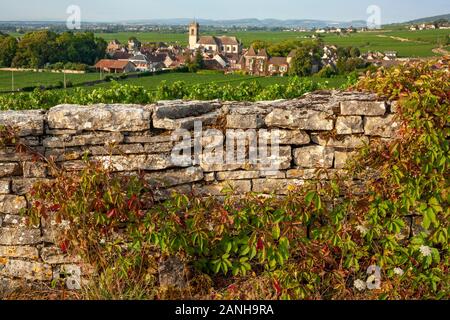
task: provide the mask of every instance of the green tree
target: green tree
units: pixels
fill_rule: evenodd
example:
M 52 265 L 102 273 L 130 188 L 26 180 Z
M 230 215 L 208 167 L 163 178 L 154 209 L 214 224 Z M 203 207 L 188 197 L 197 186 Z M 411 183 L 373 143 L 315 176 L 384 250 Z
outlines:
M 353 58 L 359 58 L 361 56 L 361 52 L 359 48 L 355 47 L 352 47 L 350 50 L 350 56 Z
M 198 50 L 197 50 L 193 59 L 189 55 L 186 60 L 186 64 L 188 68 L 189 72 L 196 72 L 204 67 L 203 58 L 203 57 L 200 51 Z
M 17 53 L 11 65 L 18 67 L 24 67 L 41 68 L 47 63 L 57 62 L 55 58 L 59 55 L 56 44 L 57 34 L 50 31 L 39 31 L 35 32 L 27 33 L 18 44 Z
M 0 37 L 0 66 L 9 67 L 11 66 L 12 62 L 17 51 L 17 41 L 14 37 L 8 36 L 3 36 L 5 37 Z
M 314 65 L 319 65 L 322 52 L 321 48 L 315 43 L 306 43 L 297 49 L 296 55 L 294 57 L 291 64 L 291 69 L 290 73 L 293 75 L 302 76 L 308 76 L 312 74 Z
M 251 45 L 254 49 L 256 52 L 261 49 L 268 48 L 270 45 L 271 44 L 266 41 L 260 40 L 255 40 Z

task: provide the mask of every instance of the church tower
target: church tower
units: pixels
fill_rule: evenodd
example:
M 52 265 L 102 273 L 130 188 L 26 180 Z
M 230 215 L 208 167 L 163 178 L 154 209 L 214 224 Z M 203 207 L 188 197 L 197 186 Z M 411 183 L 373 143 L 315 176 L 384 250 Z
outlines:
M 192 50 L 196 48 L 196 45 L 199 40 L 199 24 L 196 22 L 194 22 L 189 25 L 189 48 Z

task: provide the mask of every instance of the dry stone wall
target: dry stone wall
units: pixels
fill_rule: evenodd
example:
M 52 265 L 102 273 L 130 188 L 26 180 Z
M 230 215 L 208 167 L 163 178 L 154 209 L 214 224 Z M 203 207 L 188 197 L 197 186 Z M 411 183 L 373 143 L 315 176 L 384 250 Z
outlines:
M 347 159 L 360 147 L 376 139 L 391 139 L 400 125 L 395 118 L 395 104 L 390 104 L 372 94 L 331 91 L 310 93 L 296 100 L 252 103 L 241 103 L 210 101 L 165 101 L 152 105 L 95 105 L 91 106 L 61 105 L 46 111 L 0 111 L 0 125 L 13 126 L 23 142 L 47 157 L 53 157 L 61 167 L 74 172 L 84 167 L 83 155 L 88 154 L 91 159 L 111 166 L 115 171 L 130 174 L 144 173 L 146 179 L 158 187 L 158 197 L 163 199 L 173 192 L 220 196 L 223 187 L 232 186 L 236 193 L 251 192 L 285 194 L 290 185 L 298 185 L 316 177 L 317 168 L 327 169 L 329 173 L 338 173 L 343 169 Z M 6 147 L 0 150 L 0 293 L 26 281 L 31 284 L 48 283 L 64 271 L 74 275 L 66 280 L 69 288 L 77 288 L 81 270 L 77 261 L 64 255 L 53 242 L 50 226 L 41 225 L 30 227 L 20 213 L 30 205 L 29 189 L 37 182 L 52 179 L 45 165 L 35 161 L 31 155 L 19 153 L 13 148 Z M 259 132 L 259 138 L 269 135 L 269 130 L 278 129 L 280 146 L 276 155 L 268 155 L 278 166 L 279 170 L 269 173 L 258 161 L 251 163 L 212 163 L 201 156 L 194 162 L 174 163 L 171 154 L 177 142 L 172 139 L 173 131 L 183 129 L 185 133 L 193 130 L 200 120 L 204 129 L 215 129 L 214 134 L 199 140 L 204 148 L 220 133 L 230 129 Z M 188 148 L 196 147 L 195 135 L 191 134 Z M 226 146 L 228 136 L 225 135 L 220 142 Z

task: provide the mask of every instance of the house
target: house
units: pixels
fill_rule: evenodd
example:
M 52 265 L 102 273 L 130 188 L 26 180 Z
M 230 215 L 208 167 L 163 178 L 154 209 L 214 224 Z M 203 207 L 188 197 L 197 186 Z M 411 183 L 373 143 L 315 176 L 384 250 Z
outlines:
M 141 47 L 141 43 L 136 39 L 135 38 L 131 38 L 128 42 L 128 51 L 131 52 L 137 52 L 139 51 Z
M 230 71 L 231 70 L 242 70 L 242 66 L 243 56 L 242 56 L 238 54 L 226 54 L 225 57 L 228 63 Z
M 134 64 L 127 60 L 117 60 L 103 59 L 99 61 L 98 61 L 94 67 L 98 70 L 101 71 L 111 73 L 126 73 L 135 71 L 135 67 Z
M 107 48 L 107 52 L 115 52 L 121 50 L 123 47 L 120 42 L 116 39 L 109 42 Z
M 220 54 L 215 54 L 213 58 L 213 59 L 217 61 L 223 69 L 224 69 L 229 66 L 229 64 L 225 56 L 224 56 Z
M 397 59 L 397 57 L 398 53 L 395 51 L 388 51 L 384 52 L 384 60 L 393 60 Z
M 279 75 L 283 76 L 287 74 L 289 70 L 289 64 L 286 57 L 270 57 L 268 61 L 268 71 L 269 75 L 273 76 L 275 75 Z
M 111 52 L 108 54 L 111 59 L 116 60 L 127 60 L 133 55 L 129 54 L 126 50 L 116 50 L 118 51 Z
M 240 41 L 235 37 L 231 36 L 200 36 L 200 27 L 198 23 L 195 22 L 189 25 L 189 49 L 192 50 L 202 49 L 208 51 L 225 54 L 234 54 L 232 53 L 241 54 L 242 52 L 242 45 Z
M 137 54 L 128 59 L 130 60 L 129 61 L 135 65 L 135 70 L 143 72 L 150 71 L 150 63 L 148 57 L 143 54 Z
M 251 47 L 248 52 L 244 55 L 245 63 L 245 70 L 251 75 L 261 75 L 265 76 L 267 73 L 267 64 L 269 57 L 265 49 L 260 49 L 257 54 L 253 47 Z

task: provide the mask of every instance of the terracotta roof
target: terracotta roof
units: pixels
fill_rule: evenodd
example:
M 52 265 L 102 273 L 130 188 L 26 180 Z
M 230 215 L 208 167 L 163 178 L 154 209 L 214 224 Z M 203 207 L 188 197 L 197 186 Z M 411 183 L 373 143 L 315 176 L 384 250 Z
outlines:
M 249 51 L 244 55 L 246 56 L 256 56 L 256 53 L 253 47 L 254 46 L 250 47 Z
M 268 55 L 266 49 L 263 48 L 259 50 L 258 55 L 259 56 L 264 57 L 268 57 Z
M 220 45 L 217 38 L 213 36 L 201 36 L 198 42 L 198 44 L 205 45 Z
M 239 42 L 236 37 L 222 36 L 218 38 L 223 45 L 238 45 L 239 43 Z
M 94 68 L 98 68 L 117 69 L 124 69 L 130 62 L 127 60 L 117 60 L 103 59 L 99 61 L 98 61 Z
M 287 64 L 287 58 L 283 57 L 273 57 L 269 59 L 268 63 L 271 64 L 278 65 L 278 66 Z

